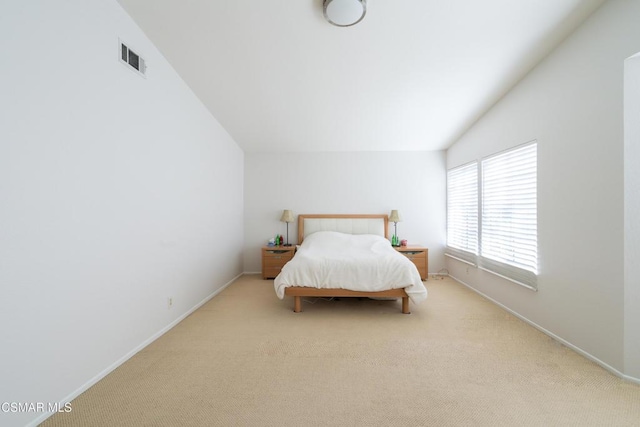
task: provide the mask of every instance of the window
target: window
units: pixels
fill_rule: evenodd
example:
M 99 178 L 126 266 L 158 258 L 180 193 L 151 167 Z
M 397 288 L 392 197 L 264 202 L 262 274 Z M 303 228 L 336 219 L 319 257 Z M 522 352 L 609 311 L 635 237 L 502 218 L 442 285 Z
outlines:
M 538 269 L 537 240 L 537 143 L 533 142 L 484 159 L 480 162 L 480 182 L 471 178 L 473 174 L 472 169 L 477 170 L 477 163 L 453 169 L 448 172 L 448 242 L 447 254 L 465 261 L 476 263 L 481 268 L 509 279 L 532 289 L 536 288 Z M 476 213 L 475 230 L 471 217 Z M 475 206 L 471 206 L 475 187 Z M 459 178 L 465 171 L 467 175 L 466 179 Z M 480 186 L 480 198 L 476 195 Z M 474 248 L 474 238 L 477 242 Z
M 475 265 L 478 251 L 478 162 L 473 163 L 449 170 L 447 174 L 447 244 L 450 255 Z
M 532 143 L 482 160 L 482 178 L 481 253 L 480 266 L 489 270 L 513 279 L 528 286 L 535 287 L 538 269 L 537 260 L 537 143 Z

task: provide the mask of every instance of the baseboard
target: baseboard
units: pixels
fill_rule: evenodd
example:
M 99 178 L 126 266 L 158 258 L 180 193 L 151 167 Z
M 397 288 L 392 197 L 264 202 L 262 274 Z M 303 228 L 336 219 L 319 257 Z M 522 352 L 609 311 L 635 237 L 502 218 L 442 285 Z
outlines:
M 143 349 L 166 333 L 199 308 L 227 287 L 245 273 L 240 273 L 232 279 L 216 290 L 178 318 L 143 342 L 111 365 L 95 376 L 86 383 L 59 402 L 62 408 L 68 402 L 70 402 L 99 381 L 105 377 L 132 357 Z M 47 412 L 26 425 L 35 427 L 43 422 L 53 414 L 53 412 Z
M 586 358 L 592 361 L 611 373 L 625 380 L 633 383 L 640 384 L 640 378 L 636 378 L 625 374 L 589 353 L 562 338 L 509 308 L 492 298 L 476 289 L 462 280 L 450 274 L 448 275 L 450 277 L 479 295 L 495 304 L 511 314 L 535 328 L 555 340 L 576 352 Z

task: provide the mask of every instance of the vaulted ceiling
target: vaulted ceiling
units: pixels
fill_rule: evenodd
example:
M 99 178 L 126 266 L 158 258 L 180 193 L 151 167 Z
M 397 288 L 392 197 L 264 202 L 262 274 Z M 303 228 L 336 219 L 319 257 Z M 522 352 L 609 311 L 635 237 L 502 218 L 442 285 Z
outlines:
M 446 148 L 596 9 L 606 0 L 368 0 L 367 13 L 363 21 L 352 27 L 335 27 L 324 20 L 321 0 L 118 0 L 216 118 L 246 152 L 307 151 L 351 151 L 440 150 Z

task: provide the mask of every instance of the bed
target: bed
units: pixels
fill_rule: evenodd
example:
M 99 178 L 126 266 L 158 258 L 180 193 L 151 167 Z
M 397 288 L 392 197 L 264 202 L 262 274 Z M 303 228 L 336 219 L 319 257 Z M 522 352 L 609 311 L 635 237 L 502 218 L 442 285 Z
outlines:
M 418 303 L 427 298 L 427 291 L 423 284 L 416 266 L 407 258 L 393 249 L 386 238 L 388 231 L 388 215 L 305 214 L 298 216 L 298 248 L 292 260 L 287 263 L 274 281 L 275 294 L 282 300 L 286 296 L 294 297 L 294 312 L 298 313 L 302 311 L 302 297 L 358 297 L 381 298 L 402 298 L 402 313 L 410 314 L 409 302 Z

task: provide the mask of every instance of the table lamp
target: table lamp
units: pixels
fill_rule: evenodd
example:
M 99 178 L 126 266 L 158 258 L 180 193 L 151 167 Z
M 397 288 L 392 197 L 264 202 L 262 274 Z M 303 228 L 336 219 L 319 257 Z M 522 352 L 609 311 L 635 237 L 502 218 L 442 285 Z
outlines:
M 288 224 L 294 222 L 294 218 L 293 214 L 291 210 L 284 210 L 282 215 L 280 221 L 285 222 L 287 225 L 287 235 L 286 242 L 284 246 L 291 246 L 291 245 L 288 240 Z
M 397 235 L 397 223 L 402 221 L 401 217 L 398 211 L 399 210 L 392 210 L 388 220 L 394 223 L 394 234 L 391 241 L 392 246 L 396 247 L 401 245 L 400 244 L 399 239 Z

